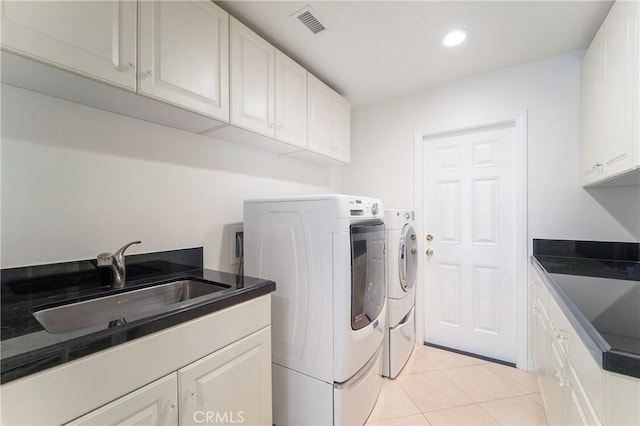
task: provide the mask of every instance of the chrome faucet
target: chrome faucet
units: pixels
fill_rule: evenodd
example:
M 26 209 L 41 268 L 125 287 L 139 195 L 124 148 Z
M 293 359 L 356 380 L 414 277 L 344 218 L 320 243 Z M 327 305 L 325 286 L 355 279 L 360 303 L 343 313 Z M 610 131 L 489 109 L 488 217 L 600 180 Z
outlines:
M 109 253 L 102 253 L 97 256 L 97 267 L 111 267 L 113 274 L 112 289 L 118 289 L 125 287 L 126 273 L 126 269 L 124 251 L 133 244 L 140 244 L 142 241 L 133 241 L 120 248 L 115 254 Z

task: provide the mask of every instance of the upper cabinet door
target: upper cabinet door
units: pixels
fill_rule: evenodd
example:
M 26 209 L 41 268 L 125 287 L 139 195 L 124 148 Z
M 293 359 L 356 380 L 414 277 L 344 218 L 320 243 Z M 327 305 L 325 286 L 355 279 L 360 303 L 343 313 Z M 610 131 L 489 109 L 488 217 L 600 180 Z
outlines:
M 303 148 L 307 148 L 307 73 L 305 69 L 279 51 L 276 51 L 275 62 L 275 137 L 279 140 Z
M 640 88 L 640 47 L 639 43 L 640 7 L 637 1 L 619 1 L 614 3 L 592 42 L 583 59 L 581 88 L 583 160 L 583 184 L 588 185 L 620 176 L 640 165 L 640 108 L 639 104 Z
M 601 38 L 597 37 L 593 40 L 590 48 L 585 54 L 581 68 L 581 117 L 583 172 L 583 186 L 598 181 L 600 170 L 599 162 L 601 157 L 602 119 L 601 115 L 602 101 L 602 87 L 604 64 L 604 51 L 601 46 L 602 42 Z
M 229 14 L 213 3 L 208 1 L 141 1 L 140 5 L 139 58 L 139 93 L 175 104 L 211 117 L 225 121 L 229 121 L 229 79 L 228 70 L 229 52 L 228 47 Z
M 124 0 L 115 1 L 1 1 L 1 39 L 3 48 L 59 67 L 135 91 L 136 87 L 136 2 Z
M 332 98 L 333 90 L 309 73 L 307 77 L 308 87 L 308 149 L 327 156 L 332 156 L 331 139 L 331 112 Z
M 308 73 L 308 149 L 348 164 L 350 160 L 350 105 L 348 101 L 312 75 Z
M 230 24 L 231 68 L 231 109 L 230 120 L 232 124 L 248 129 L 261 134 L 273 137 L 275 133 L 275 104 L 274 100 L 275 48 L 237 20 L 231 16 Z
M 602 148 L 603 177 L 613 176 L 632 168 L 633 136 L 633 119 L 634 79 L 638 78 L 637 69 L 633 62 L 638 60 L 638 44 L 636 31 L 638 2 L 621 1 L 615 3 L 612 7 L 603 27 L 604 68 L 603 73 L 602 97 L 603 107 Z
M 332 95 L 331 112 L 331 138 L 333 150 L 332 156 L 337 159 L 346 163 L 350 163 L 350 105 L 348 101 L 336 93 Z

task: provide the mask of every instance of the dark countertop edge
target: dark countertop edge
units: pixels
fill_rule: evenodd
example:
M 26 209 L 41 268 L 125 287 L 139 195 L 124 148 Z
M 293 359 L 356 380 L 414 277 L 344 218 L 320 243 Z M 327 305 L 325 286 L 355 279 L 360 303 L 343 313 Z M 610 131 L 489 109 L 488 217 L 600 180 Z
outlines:
M 1 360 L 0 384 L 5 384 L 10 382 L 47 369 L 56 367 L 94 353 L 117 346 L 134 340 L 198 318 L 273 292 L 277 286 L 274 281 L 264 280 L 260 283 L 249 287 L 238 288 L 228 294 L 171 312 L 139 320 L 112 330 L 107 329 L 91 334 L 71 339 L 67 341 L 33 350 Z M 94 349 L 87 350 L 87 345 L 95 345 Z
M 640 378 L 640 355 L 616 350 L 611 347 L 590 322 L 558 286 L 546 270 L 538 261 L 533 254 L 530 259 L 532 265 L 537 271 L 557 303 L 596 362 L 600 366 L 605 370 L 629 376 Z

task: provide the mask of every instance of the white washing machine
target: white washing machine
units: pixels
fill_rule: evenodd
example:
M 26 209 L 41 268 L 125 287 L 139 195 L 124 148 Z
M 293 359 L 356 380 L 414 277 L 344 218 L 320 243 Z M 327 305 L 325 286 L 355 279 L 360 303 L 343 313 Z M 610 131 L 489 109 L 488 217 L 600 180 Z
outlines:
M 380 200 L 344 195 L 320 195 L 279 199 L 244 201 L 244 224 L 245 274 L 275 281 L 277 289 L 272 293 L 272 341 L 273 419 L 275 425 L 363 424 L 373 408 L 381 387 L 382 350 L 386 318 L 385 234 L 382 206 Z
M 414 211 L 393 209 L 384 211 L 387 242 L 386 256 L 387 260 L 388 311 L 387 326 L 384 338 L 383 355 L 383 375 L 394 379 L 399 374 L 413 351 L 415 339 L 415 286 L 418 256 L 417 236 L 413 226 Z

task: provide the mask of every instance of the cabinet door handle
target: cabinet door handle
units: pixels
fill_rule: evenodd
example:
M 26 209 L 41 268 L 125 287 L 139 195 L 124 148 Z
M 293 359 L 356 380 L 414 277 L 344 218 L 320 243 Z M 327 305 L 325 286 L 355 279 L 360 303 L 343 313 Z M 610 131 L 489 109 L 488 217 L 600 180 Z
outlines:
M 564 373 L 561 369 L 558 369 L 554 370 L 553 375 L 556 379 L 560 387 L 566 386 L 567 384 L 566 378 Z
M 176 403 L 170 400 L 168 401 L 167 402 L 165 406 L 168 411 L 173 411 L 176 407 Z
M 189 389 L 185 391 L 184 398 L 188 399 L 189 398 L 193 398 L 195 395 L 195 391 Z
M 115 66 L 115 69 L 120 72 L 123 73 L 129 72 L 135 68 L 135 65 L 132 63 L 134 62 L 128 62 L 128 63 Z
M 539 311 L 538 307 L 534 304 L 532 304 L 531 307 L 531 312 L 533 313 L 537 313 Z
M 152 71 L 150 70 L 146 70 L 146 71 L 140 74 L 140 78 L 143 79 L 144 79 L 148 78 L 152 76 Z
M 559 343 L 563 343 L 567 341 L 568 339 L 567 335 L 565 334 L 565 330 L 556 328 L 554 330 L 554 335 L 556 339 Z

